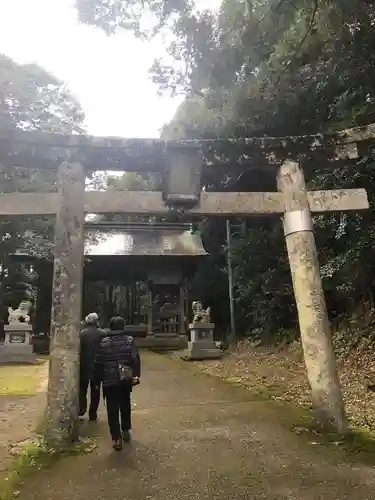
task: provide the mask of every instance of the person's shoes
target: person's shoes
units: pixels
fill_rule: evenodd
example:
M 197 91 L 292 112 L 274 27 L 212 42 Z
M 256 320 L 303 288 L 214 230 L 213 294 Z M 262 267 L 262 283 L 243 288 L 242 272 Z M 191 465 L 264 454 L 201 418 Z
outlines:
M 126 443 L 130 442 L 131 438 L 130 430 L 126 430 L 122 431 L 122 438 L 125 443 Z
M 113 440 L 113 449 L 116 451 L 121 451 L 122 449 L 122 440 L 120 439 L 116 440 Z

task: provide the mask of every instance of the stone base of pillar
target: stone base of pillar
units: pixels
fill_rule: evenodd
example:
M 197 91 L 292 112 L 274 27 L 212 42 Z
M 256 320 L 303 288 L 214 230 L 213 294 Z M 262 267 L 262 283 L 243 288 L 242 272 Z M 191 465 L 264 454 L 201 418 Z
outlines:
M 29 363 L 33 364 L 38 362 L 37 358 L 33 351 L 32 340 L 31 342 L 32 330 L 32 326 L 24 323 L 5 325 L 5 339 L 4 344 L 0 346 L 0 364 L 15 363 Z
M 188 347 L 180 357 L 184 360 L 194 361 L 210 359 L 220 359 L 224 353 L 218 348 L 217 348 L 215 343 L 210 341 L 206 342 L 198 341 L 193 342 L 189 342 Z
M 205 323 L 193 323 L 189 325 L 191 340 L 188 344 L 188 347 L 180 357 L 185 360 L 192 360 L 190 361 L 209 359 L 220 359 L 223 353 L 217 346 L 213 338 L 213 334 L 215 325 L 212 323 Z

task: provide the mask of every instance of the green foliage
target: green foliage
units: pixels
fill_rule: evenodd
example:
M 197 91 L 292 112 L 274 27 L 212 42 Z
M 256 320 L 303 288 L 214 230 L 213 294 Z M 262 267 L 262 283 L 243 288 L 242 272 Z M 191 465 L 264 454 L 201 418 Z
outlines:
M 176 15 L 183 13 L 188 14 L 191 10 L 193 2 L 186 0 L 80 0 L 76 0 L 75 4 L 79 14 L 80 21 L 87 24 L 97 26 L 101 28 L 108 34 L 112 34 L 116 32 L 118 28 L 130 30 L 140 36 L 151 36 L 158 32 L 159 29 L 167 24 L 174 19 Z
M 77 101 L 69 93 L 65 85 L 36 65 L 18 65 L 4 55 L 0 55 L 0 127 L 7 129 L 39 130 L 44 132 L 75 133 L 82 133 L 84 116 Z M 0 300 L 5 305 L 17 303 L 26 296 L 33 298 L 35 272 L 30 265 L 16 265 L 9 257 L 19 249 L 38 256 L 49 254 L 52 246 L 54 222 L 48 217 L 14 218 L 0 220 Z M 16 167 L 10 169 L 0 166 L 0 192 L 18 191 L 23 192 L 50 192 L 56 190 L 56 172 L 37 171 Z
M 375 3 L 367 0 L 275 0 L 223 1 L 217 12 L 199 9 L 182 0 L 133 2 L 101 0 L 77 0 L 77 7 L 84 20 L 102 27 L 109 33 L 119 26 L 135 30 L 138 35 L 142 30 L 141 16 L 151 9 L 154 13 L 154 26 L 159 28 L 159 35 L 168 32 L 167 56 L 155 61 L 150 74 L 162 91 L 185 93 L 186 97 L 171 123 L 164 127 L 163 139 L 262 136 L 282 136 L 329 131 L 375 122 L 375 32 L 373 28 L 375 16 Z M 296 314 L 281 224 L 278 220 L 257 217 L 246 220 L 246 232 L 234 238 L 234 254 L 238 325 L 240 329 L 265 337 L 282 328 L 293 329 L 296 324 Z M 361 301 L 371 301 L 374 294 L 374 208 L 365 213 L 317 216 L 314 221 L 322 275 L 331 319 L 338 319 L 357 307 Z M 210 220 L 203 224 L 203 240 L 212 254 L 210 262 L 201 270 L 196 279 L 196 287 L 211 306 L 223 316 L 226 301 L 225 231 L 221 222 Z M 310 188 L 367 187 L 371 207 L 374 207 L 374 151 L 370 148 L 361 151 L 363 159 L 358 164 L 339 169 L 333 166 L 320 165 L 308 180 Z M 207 189 L 218 190 L 264 191 L 276 189 L 275 178 L 265 172 L 261 175 L 246 174 L 217 179 L 212 176 L 205 180 Z M 108 31 L 109 16 L 111 27 Z
M 331 130 L 374 122 L 374 80 L 367 76 L 373 74 L 375 50 L 373 24 L 375 6 L 368 2 L 314 2 L 292 1 L 263 2 L 252 2 L 251 16 L 241 2 L 223 2 L 219 14 L 211 20 L 211 39 L 215 40 L 214 46 L 208 45 L 190 74 L 182 80 L 181 90 L 189 93 L 172 122 L 164 130 L 164 138 L 198 138 L 202 137 L 268 135 L 281 136 Z M 289 329 L 296 326 L 296 313 L 281 224 L 273 219 L 252 218 L 247 221 L 247 234 L 234 241 L 237 320 L 240 329 L 265 338 L 281 328 Z M 374 213 L 371 209 L 368 213 L 352 215 L 346 214 L 315 217 L 316 236 L 324 285 L 331 319 L 339 318 L 356 308 L 361 301 L 372 299 L 374 288 L 373 250 L 374 246 Z M 318 168 L 309 181 L 311 188 L 366 187 L 373 208 L 374 186 L 373 150 L 368 150 L 358 165 L 344 168 Z M 226 180 L 226 188 L 258 191 L 276 187 L 265 171 L 263 178 L 244 175 L 239 179 Z M 175 88 L 176 75 L 171 78 L 168 68 L 158 61 L 158 73 L 153 75 L 163 88 Z M 221 280 L 225 267 L 218 269 L 214 267 L 204 273 L 211 276 L 211 284 Z M 195 14 L 196 25 L 207 24 L 208 16 Z M 220 254 L 224 239 L 216 247 L 216 255 Z M 200 38 L 199 28 L 192 36 Z M 214 310 L 223 306 L 219 303 L 214 303 Z M 186 30 L 180 40 L 186 39 Z M 208 186 L 217 189 L 219 184 Z
M 66 133 L 66 134 L 83 132 L 82 124 L 84 116 L 79 104 L 70 94 L 65 85 L 36 65 L 19 65 L 4 55 L 0 55 L 1 74 L 0 79 L 0 127 L 5 128 L 19 128 L 27 130 L 36 130 L 48 132 Z
M 56 464 L 58 460 L 74 456 L 79 456 L 84 454 L 93 452 L 96 448 L 96 443 L 92 437 L 86 437 L 72 445 L 69 449 L 61 450 L 57 450 L 49 448 L 40 436 L 38 431 L 38 436 L 18 446 L 14 461 L 10 470 L 6 472 L 4 479 L 0 477 L 0 500 L 11 500 L 18 497 L 22 492 L 17 488 L 22 488 L 25 480 L 32 477 L 37 472 L 49 468 Z M 45 423 L 41 422 L 40 431 L 43 429 Z

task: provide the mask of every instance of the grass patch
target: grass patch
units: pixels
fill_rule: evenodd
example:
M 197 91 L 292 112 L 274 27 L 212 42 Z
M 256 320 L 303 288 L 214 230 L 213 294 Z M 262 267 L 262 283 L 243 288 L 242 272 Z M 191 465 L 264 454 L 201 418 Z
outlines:
M 26 479 L 27 479 L 37 472 L 54 465 L 59 459 L 83 454 L 92 452 L 96 447 L 95 440 L 88 438 L 84 438 L 77 443 L 62 451 L 58 451 L 48 448 L 41 438 L 37 437 L 23 446 L 18 455 L 14 460 L 12 466 L 2 479 L 0 476 L 0 500 L 10 500 L 16 498 L 20 493 L 19 489 Z
M 355 464 L 361 463 L 367 465 L 375 466 L 375 434 L 365 429 L 357 428 L 350 428 L 349 432 L 344 436 L 334 432 L 322 431 L 319 427 L 310 408 L 298 407 L 294 406 L 289 403 L 285 403 L 272 401 L 268 403 L 277 409 L 278 420 L 284 428 L 300 436 L 303 441 L 310 445 L 320 447 L 329 448 L 335 453 L 337 457 L 344 461 Z
M 42 360 L 37 364 L 12 364 L 0 366 L 0 396 L 27 396 L 36 394 L 37 391 L 43 379 L 46 361 Z
M 18 496 L 19 494 L 19 488 L 23 481 L 33 473 L 49 465 L 52 465 L 56 459 L 54 455 L 47 452 L 41 441 L 36 440 L 24 446 L 22 451 L 19 456 L 14 459 L 12 466 L 3 479 L 0 480 L 0 500 L 9 500 Z

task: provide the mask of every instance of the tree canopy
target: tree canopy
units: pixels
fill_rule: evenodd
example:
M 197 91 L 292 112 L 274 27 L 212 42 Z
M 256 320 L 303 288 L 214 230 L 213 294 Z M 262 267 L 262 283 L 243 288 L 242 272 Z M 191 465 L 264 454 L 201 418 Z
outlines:
M 149 71 L 162 90 L 173 92 L 183 92 L 187 97 L 168 129 L 168 138 L 299 134 L 331 130 L 375 122 L 373 89 L 371 84 L 374 70 L 373 52 L 374 40 L 373 26 L 375 11 L 375 3 L 367 0 L 313 0 L 283 0 L 223 1 L 218 11 L 201 10 L 191 0 L 154 0 L 125 2 L 121 0 L 77 0 L 76 5 L 82 21 L 99 26 L 111 34 L 118 28 L 129 29 L 150 37 L 168 33 L 165 56 L 157 60 Z
M 79 104 L 69 92 L 65 85 L 37 65 L 19 65 L 4 55 L 0 55 L 0 126 L 4 129 L 38 130 L 45 132 L 56 132 L 68 134 L 82 133 L 84 116 Z M 0 260 L 1 277 L 0 282 L 0 295 L 5 305 L 11 300 L 15 303 L 32 291 L 32 275 L 24 267 L 16 264 L 8 257 L 21 248 L 32 254 L 43 255 L 50 250 L 53 241 L 54 221 L 44 217 L 0 219 L 0 237 L 1 241 Z M 0 192 L 21 191 L 25 192 L 52 191 L 56 190 L 56 172 L 38 171 L 17 167 L 11 169 L 0 166 Z
M 150 71 L 150 75 L 163 92 L 183 93 L 186 97 L 172 121 L 163 128 L 163 139 L 294 135 L 338 130 L 350 126 L 367 124 L 375 121 L 374 59 L 375 55 L 375 2 L 364 0 L 273 0 L 223 1 L 217 11 L 201 10 L 189 0 L 157 0 L 124 2 L 120 0 L 76 0 L 82 21 L 102 27 L 109 34 L 120 28 L 133 30 L 138 36 L 161 36 L 167 32 L 166 55 L 156 61 Z M 294 328 L 297 320 L 281 225 L 277 220 L 256 217 L 246 220 L 245 229 L 234 236 L 234 247 L 237 318 L 241 330 L 265 335 L 281 327 Z M 372 209 L 366 214 L 317 216 L 314 221 L 323 279 L 331 318 L 340 318 L 347 309 L 354 310 L 361 301 L 372 301 L 374 290 L 374 213 Z M 221 313 L 226 299 L 225 232 L 222 222 L 207 220 L 202 223 L 203 235 L 207 248 L 212 253 L 210 269 L 207 265 L 197 277 L 197 288 L 208 304 Z M 373 149 L 368 147 L 358 165 L 339 168 L 317 168 L 308 179 L 309 188 L 367 187 L 371 208 L 374 198 Z M 246 191 L 274 190 L 276 181 L 265 173 L 255 177 L 249 173 L 212 181 L 206 189 L 228 189 Z M 213 282 L 216 293 L 212 296 Z M 152 20 L 146 23 L 145 16 Z

